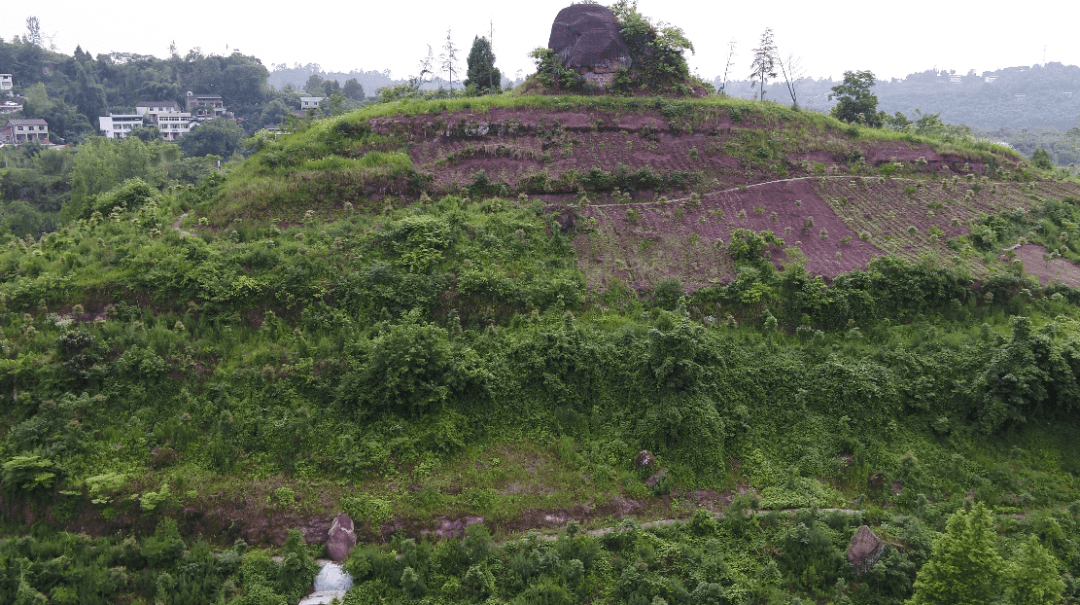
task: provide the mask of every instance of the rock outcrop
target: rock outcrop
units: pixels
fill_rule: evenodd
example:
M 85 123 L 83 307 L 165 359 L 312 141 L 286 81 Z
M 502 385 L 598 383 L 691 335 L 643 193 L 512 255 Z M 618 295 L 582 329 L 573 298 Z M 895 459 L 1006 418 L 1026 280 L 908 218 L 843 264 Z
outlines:
M 341 562 L 347 557 L 351 548 L 355 545 L 357 541 L 354 529 L 354 523 L 348 515 L 342 513 L 336 517 L 328 533 L 327 546 L 327 554 L 334 562 Z
M 853 566 L 857 574 L 861 575 L 869 571 L 883 554 L 887 544 L 880 539 L 868 526 L 862 525 L 858 529 L 852 539 L 847 550 L 847 559 Z
M 578 72 L 589 82 L 602 88 L 610 87 L 614 82 L 615 71 L 623 67 L 629 68 L 631 64 L 630 51 L 623 41 L 616 16 L 605 6 L 586 4 L 576 4 L 563 9 L 558 14 L 552 26 L 548 47 L 562 59 L 564 66 Z

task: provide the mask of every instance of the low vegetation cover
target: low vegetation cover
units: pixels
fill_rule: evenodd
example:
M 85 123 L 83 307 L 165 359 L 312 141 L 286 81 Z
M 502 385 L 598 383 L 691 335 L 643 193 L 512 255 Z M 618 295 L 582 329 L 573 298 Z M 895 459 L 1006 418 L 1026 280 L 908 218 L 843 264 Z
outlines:
M 308 590 L 331 516 L 343 510 L 356 520 L 361 542 L 345 564 L 356 581 L 345 602 L 682 603 L 946 603 L 955 584 L 947 573 L 958 552 L 977 553 L 986 594 L 1012 603 L 1073 601 L 1080 567 L 1080 456 L 1074 436 L 1080 354 L 1080 292 L 1038 269 L 1079 258 L 1077 188 L 994 146 L 846 126 L 827 117 L 749 101 L 488 97 L 386 105 L 320 122 L 285 138 L 261 140 L 243 165 L 181 183 L 121 178 L 107 187 L 87 182 L 58 213 L 68 219 L 44 236 L 5 234 L 0 252 L 0 603 L 293 603 Z M 574 184 L 537 191 L 495 170 L 454 182 L 440 168 L 473 157 L 479 140 L 505 145 L 515 137 L 538 147 L 580 138 L 551 181 Z M 689 284 L 700 268 L 658 271 L 633 280 L 603 264 L 617 235 L 636 253 L 678 240 L 706 267 L 726 267 L 715 280 Z M 649 144 L 654 118 L 665 136 L 700 141 L 678 161 L 715 162 L 693 170 L 629 163 L 635 147 Z M 861 576 L 843 555 L 861 524 L 885 541 L 877 563 Z M 611 142 L 617 136 L 627 170 L 573 155 Z M 849 252 L 862 245 L 866 261 L 829 272 L 814 264 Z M 487 117 L 510 110 L 548 113 L 525 128 Z M 551 116 L 571 114 L 582 124 L 553 128 Z M 647 230 L 659 220 L 687 226 L 685 231 Z M 646 467 L 634 461 L 644 449 L 656 458 Z

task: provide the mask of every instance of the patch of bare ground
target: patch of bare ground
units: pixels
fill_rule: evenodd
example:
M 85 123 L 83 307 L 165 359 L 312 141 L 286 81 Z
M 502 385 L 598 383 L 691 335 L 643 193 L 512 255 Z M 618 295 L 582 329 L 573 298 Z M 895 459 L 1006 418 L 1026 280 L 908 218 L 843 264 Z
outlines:
M 604 289 L 614 277 L 637 289 L 647 288 L 667 277 L 679 278 L 688 292 L 735 278 L 735 267 L 726 248 L 735 229 L 772 230 L 785 244 L 769 251 L 778 269 L 802 255 L 808 272 L 828 278 L 865 267 L 874 255 L 894 254 L 912 259 L 930 257 L 945 265 L 965 265 L 976 277 L 990 271 L 983 263 L 962 256 L 948 246 L 948 239 L 966 234 L 981 216 L 1019 208 L 1026 209 L 1046 198 L 1080 195 L 1080 187 L 1070 183 L 1049 182 L 1036 184 L 998 183 L 981 178 L 951 177 L 925 179 L 837 176 L 797 178 L 705 193 L 695 205 L 686 195 L 671 201 L 594 205 L 581 210 L 584 228 L 574 241 L 579 263 L 592 289 Z M 1068 274 L 1063 261 L 1053 265 L 1063 284 Z
M 872 243 L 860 240 L 857 233 L 840 221 L 808 180 L 791 180 L 704 194 L 698 206 L 685 199 L 679 201 L 599 205 L 583 209 L 586 225 L 593 228 L 575 239 L 579 263 L 592 287 L 603 288 L 611 276 L 625 280 L 632 288 L 646 288 L 666 277 L 678 277 L 688 291 L 731 280 L 735 275 L 735 267 L 727 251 L 734 229 L 748 229 L 755 232 L 771 229 L 785 245 L 771 250 L 773 262 L 778 268 L 798 256 L 794 251 L 789 255 L 784 248 L 802 251 L 807 270 L 815 274 L 831 276 L 862 268 L 873 255 L 885 253 Z
M 1080 268 L 1065 258 L 1058 258 L 1050 259 L 1047 250 L 1041 246 L 1034 244 L 1027 244 L 1011 248 L 1017 257 L 1023 264 L 1025 272 L 1038 278 L 1041 285 L 1045 286 L 1051 283 L 1060 283 L 1075 288 L 1080 286 Z

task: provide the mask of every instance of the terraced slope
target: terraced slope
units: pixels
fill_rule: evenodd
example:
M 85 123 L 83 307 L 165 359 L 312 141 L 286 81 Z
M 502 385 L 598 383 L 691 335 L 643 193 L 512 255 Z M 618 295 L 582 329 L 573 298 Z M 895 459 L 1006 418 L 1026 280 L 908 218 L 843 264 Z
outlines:
M 350 207 L 379 211 L 449 194 L 470 197 L 497 196 L 545 201 L 565 232 L 574 231 L 580 265 L 592 289 L 603 289 L 612 278 L 645 289 L 665 278 L 677 278 L 690 290 L 733 279 L 736 268 L 726 247 L 736 229 L 770 230 L 782 241 L 769 251 L 776 265 L 800 262 L 812 273 L 829 277 L 864 267 L 873 256 L 891 254 L 913 259 L 929 255 L 944 263 L 964 266 L 977 277 L 993 270 L 950 246 L 949 240 L 968 233 L 980 215 L 1028 207 L 1045 197 L 1080 196 L 1078 185 L 1051 181 L 1036 185 L 1037 176 L 1019 155 L 989 144 L 952 145 L 889 132 L 847 126 L 819 114 L 734 99 L 688 101 L 591 98 L 522 98 L 386 106 L 322 123 L 281 142 L 268 142 L 261 153 L 230 177 L 216 203 L 206 210 L 213 222 L 223 224 L 238 217 L 289 224 L 311 213 L 335 216 Z

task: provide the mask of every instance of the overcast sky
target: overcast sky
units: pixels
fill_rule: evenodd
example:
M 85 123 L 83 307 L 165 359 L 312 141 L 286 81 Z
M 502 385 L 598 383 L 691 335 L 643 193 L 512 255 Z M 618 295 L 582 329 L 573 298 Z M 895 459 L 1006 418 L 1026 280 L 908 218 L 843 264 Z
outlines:
M 493 21 L 496 64 L 510 78 L 533 71 L 529 50 L 546 45 L 554 17 L 569 0 L 514 2 L 486 0 L 443 0 L 257 3 L 221 2 L 202 5 L 187 3 L 93 3 L 82 0 L 47 0 L 41 3 L 9 3 L 0 14 L 0 36 L 7 41 L 26 32 L 26 18 L 34 14 L 58 51 L 71 55 L 77 45 L 94 54 L 118 51 L 165 57 L 173 40 L 182 55 L 195 47 L 207 54 L 228 54 L 235 50 L 258 57 L 270 70 L 274 64 L 317 63 L 329 71 L 390 70 L 396 79 L 413 74 L 429 43 L 438 55 L 450 28 L 454 44 L 461 49 L 462 64 L 475 35 L 485 35 Z M 870 70 L 883 79 L 934 68 L 984 71 L 1045 62 L 1080 64 L 1080 37 L 1075 34 L 1076 17 L 1066 2 L 1039 0 L 1009 6 L 1007 11 L 995 11 L 992 3 L 964 0 L 942 3 L 841 1 L 816 3 L 776 0 L 767 3 L 639 0 L 639 11 L 656 21 L 664 21 L 682 28 L 697 50 L 689 59 L 691 69 L 708 80 L 723 73 L 730 39 L 736 42 L 733 76 L 742 80 L 749 75 L 752 51 L 766 27 L 771 27 L 782 57 L 791 52 L 800 57 L 809 77 L 840 79 L 845 70 Z

